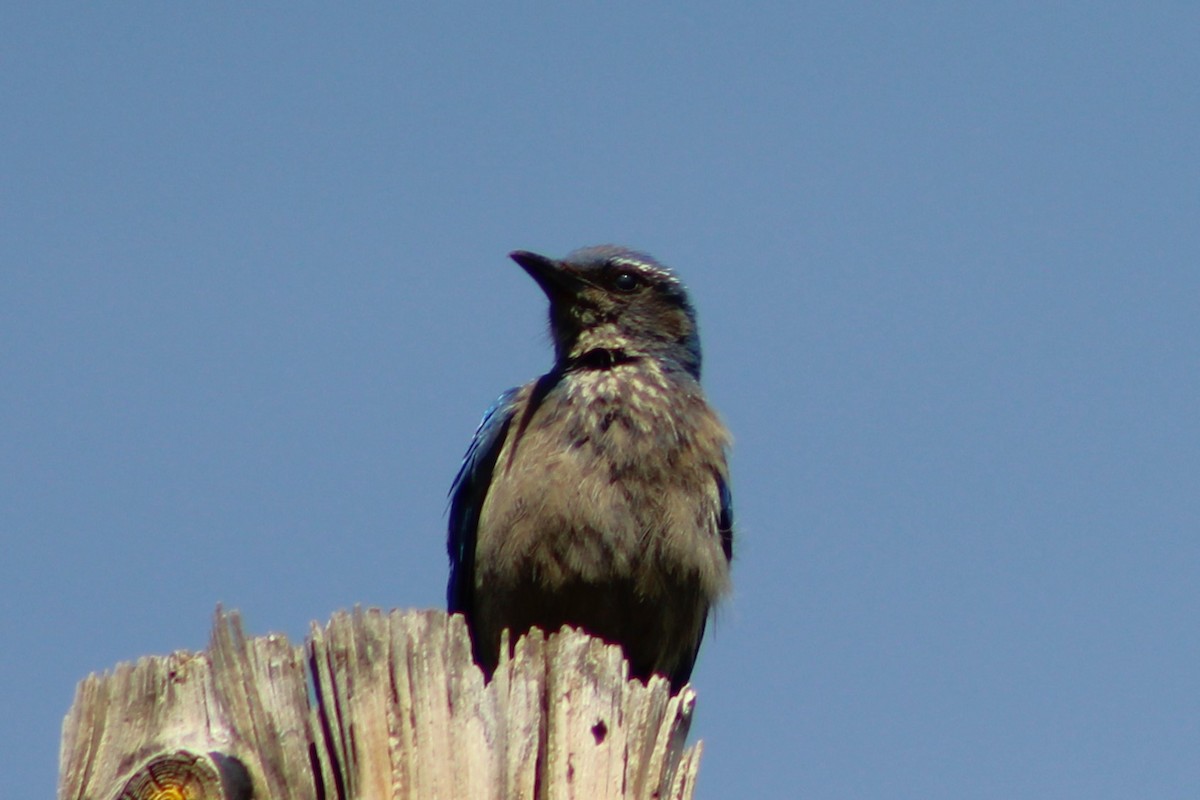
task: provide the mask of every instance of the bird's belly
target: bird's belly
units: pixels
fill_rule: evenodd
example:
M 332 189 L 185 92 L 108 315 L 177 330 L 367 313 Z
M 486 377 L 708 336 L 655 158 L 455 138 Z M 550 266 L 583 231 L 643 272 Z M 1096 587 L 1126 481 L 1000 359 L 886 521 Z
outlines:
M 517 580 L 532 580 L 550 588 L 575 581 L 602 584 L 625 579 L 634 580 L 643 593 L 650 594 L 671 576 L 698 575 L 703 588 L 715 596 L 723 590 L 727 566 L 716 527 L 720 503 L 711 467 L 702 458 L 689 470 L 687 454 L 670 454 L 671 469 L 664 468 L 655 456 L 667 456 L 661 452 L 619 460 L 606 456 L 606 436 L 597 434 L 567 442 L 530 432 L 514 453 L 502 453 L 481 512 L 477 542 L 477 581 L 492 587 Z
M 727 568 L 716 536 L 694 525 L 672 528 L 662 512 L 664 495 L 681 494 L 679 488 L 663 486 L 657 502 L 638 502 L 637 493 L 564 459 L 544 468 L 532 468 L 523 475 L 525 491 L 508 493 L 503 480 L 492 484 L 493 501 L 486 503 L 479 531 L 476 567 L 477 597 L 488 598 L 474 609 L 476 625 L 490 652 L 499 645 L 501 631 L 507 627 L 516 637 L 535 626 L 549 632 L 569 624 L 624 647 L 634 675 L 677 674 L 694 655 L 710 608 L 725 585 Z M 665 547 L 671 539 L 688 539 L 690 547 Z
M 525 463 L 494 478 L 481 515 L 476 564 L 497 583 L 526 578 L 552 586 L 575 580 L 601 582 L 631 575 L 643 562 L 646 540 L 660 533 L 658 525 L 645 518 L 647 509 L 635 505 L 627 488 L 566 453 L 545 459 L 523 459 Z

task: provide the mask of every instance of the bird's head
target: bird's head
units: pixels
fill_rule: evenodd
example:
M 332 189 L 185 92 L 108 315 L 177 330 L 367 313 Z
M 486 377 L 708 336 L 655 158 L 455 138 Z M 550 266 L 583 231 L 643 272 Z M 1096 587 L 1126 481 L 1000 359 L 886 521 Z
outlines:
M 550 325 L 558 364 L 609 365 L 633 359 L 650 358 L 684 370 L 699 379 L 701 356 L 696 318 L 683 284 L 670 270 L 646 254 L 609 244 L 576 250 L 559 261 L 525 250 L 509 254 L 542 288 L 550 300 Z

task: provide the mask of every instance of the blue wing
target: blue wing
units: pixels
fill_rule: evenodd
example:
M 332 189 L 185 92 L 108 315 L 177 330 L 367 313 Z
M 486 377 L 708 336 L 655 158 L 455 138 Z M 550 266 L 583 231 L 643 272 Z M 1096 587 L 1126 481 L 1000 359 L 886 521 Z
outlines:
M 722 549 L 727 561 L 731 561 L 734 535 L 734 527 L 731 491 L 725 476 L 718 472 L 715 476 L 717 484 L 720 506 L 718 514 L 718 533 L 720 537 Z M 690 659 L 680 663 L 672 677 L 673 685 L 681 686 L 689 680 L 703 639 L 707 623 L 706 618 L 701 624 Z
M 448 533 L 448 548 L 450 560 L 450 574 L 447 592 L 448 611 L 471 613 L 473 601 L 476 538 L 480 514 L 491 480 L 493 469 L 515 411 L 514 399 L 519 389 L 513 388 L 502 394 L 486 412 L 465 455 L 463 462 L 451 488 Z
M 731 492 L 727 482 L 722 476 L 718 475 L 717 480 L 720 503 L 720 510 L 718 520 L 718 527 L 723 551 L 727 561 L 731 561 L 732 557 L 733 541 L 734 534 L 733 529 L 733 513 Z

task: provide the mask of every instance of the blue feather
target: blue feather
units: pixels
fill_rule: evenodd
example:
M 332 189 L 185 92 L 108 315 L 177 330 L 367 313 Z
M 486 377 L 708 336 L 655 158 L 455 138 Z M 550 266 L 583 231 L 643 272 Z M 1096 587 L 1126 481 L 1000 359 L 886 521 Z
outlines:
M 516 387 L 500 395 L 483 416 L 452 485 L 448 529 L 448 547 L 451 565 L 451 571 L 447 595 L 449 610 L 469 612 L 473 597 L 475 544 L 480 512 L 490 483 L 493 469 L 515 409 L 513 401 L 518 392 Z

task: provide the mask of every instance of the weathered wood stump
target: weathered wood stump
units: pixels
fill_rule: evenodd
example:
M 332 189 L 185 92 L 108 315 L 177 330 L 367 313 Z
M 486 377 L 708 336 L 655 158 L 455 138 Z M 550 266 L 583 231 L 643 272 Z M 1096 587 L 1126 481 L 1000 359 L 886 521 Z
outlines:
M 376 609 L 337 614 L 323 629 L 316 624 L 302 647 L 278 635 L 246 639 L 238 614 L 218 610 L 208 651 L 146 658 L 82 680 L 64 725 L 58 797 L 62 800 L 222 800 L 305 798 L 452 798 L 456 800 L 526 798 L 691 798 L 698 768 L 701 744 L 684 749 L 696 697 L 689 687 L 672 698 L 666 679 L 630 680 L 621 650 L 568 627 L 547 637 L 537 630 L 520 639 L 488 683 L 472 660 L 464 619 L 437 611 L 384 612 Z

